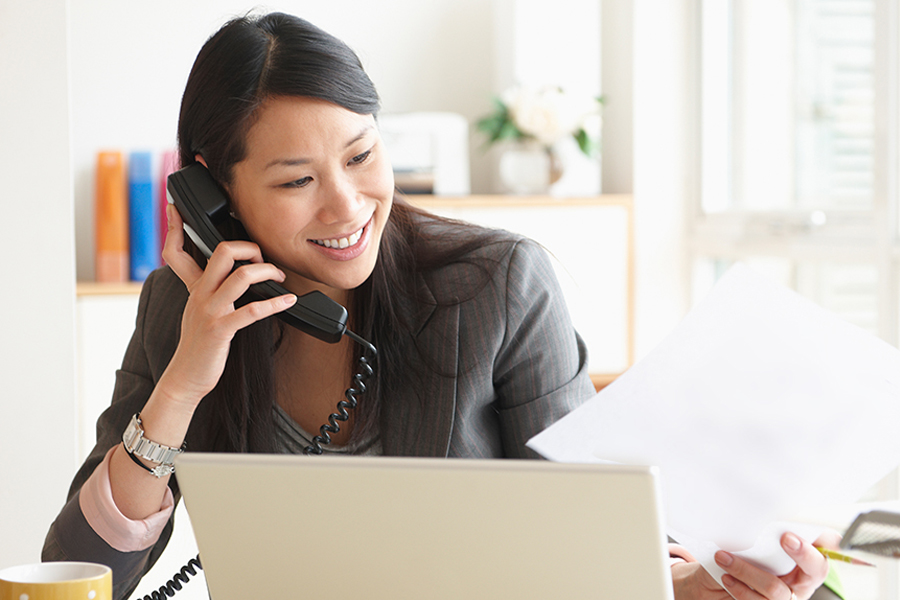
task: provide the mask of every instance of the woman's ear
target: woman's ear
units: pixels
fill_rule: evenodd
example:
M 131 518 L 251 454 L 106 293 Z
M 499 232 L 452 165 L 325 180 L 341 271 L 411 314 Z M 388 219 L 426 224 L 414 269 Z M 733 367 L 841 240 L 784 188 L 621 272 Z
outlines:
M 204 158 L 199 153 L 195 155 L 195 161 L 199 162 L 200 163 L 205 167 L 208 169 L 209 168 Z

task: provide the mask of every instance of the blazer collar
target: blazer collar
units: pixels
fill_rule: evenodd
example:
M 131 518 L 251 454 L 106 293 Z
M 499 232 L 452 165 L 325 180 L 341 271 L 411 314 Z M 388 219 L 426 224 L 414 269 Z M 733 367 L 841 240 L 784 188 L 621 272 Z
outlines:
M 390 396 L 382 398 L 381 436 L 384 453 L 388 455 L 429 457 L 447 457 L 454 423 L 457 392 L 459 326 L 459 306 L 457 302 L 437 307 L 434 295 L 424 278 L 419 275 L 417 287 L 419 301 L 412 301 L 404 308 L 414 315 L 414 355 L 409 357 L 407 365 L 409 376 L 407 385 Z

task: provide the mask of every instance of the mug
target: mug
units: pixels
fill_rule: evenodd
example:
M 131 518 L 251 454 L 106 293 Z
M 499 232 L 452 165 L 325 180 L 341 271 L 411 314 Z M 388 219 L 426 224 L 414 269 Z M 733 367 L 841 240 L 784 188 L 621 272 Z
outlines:
M 112 573 L 110 568 L 101 564 L 82 562 L 48 562 L 17 566 L 0 570 L 0 600 L 112 600 Z

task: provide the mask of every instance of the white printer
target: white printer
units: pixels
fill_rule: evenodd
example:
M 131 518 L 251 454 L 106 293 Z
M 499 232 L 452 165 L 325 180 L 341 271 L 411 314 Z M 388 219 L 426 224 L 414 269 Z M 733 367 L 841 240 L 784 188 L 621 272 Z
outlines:
M 378 116 L 379 129 L 393 165 L 396 185 L 403 192 L 409 194 L 429 194 L 449 196 L 470 194 L 469 147 L 469 123 L 462 115 L 446 112 L 414 112 L 401 114 L 383 114 Z

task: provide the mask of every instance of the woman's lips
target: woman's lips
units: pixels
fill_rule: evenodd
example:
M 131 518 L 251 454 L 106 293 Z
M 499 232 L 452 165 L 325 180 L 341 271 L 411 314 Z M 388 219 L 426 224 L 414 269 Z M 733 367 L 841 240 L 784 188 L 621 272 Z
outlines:
M 350 260 L 358 256 L 363 253 L 369 244 L 371 227 L 371 220 L 359 230 L 350 235 L 338 238 L 323 239 L 317 240 L 310 240 L 316 249 L 330 258 L 336 260 Z
M 324 247 L 336 249 L 344 249 L 354 245 L 359 241 L 363 234 L 365 226 L 354 233 L 348 236 L 340 238 L 321 240 L 311 240 L 316 244 Z

